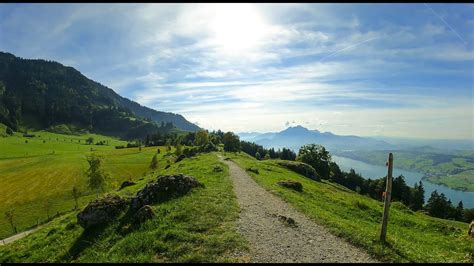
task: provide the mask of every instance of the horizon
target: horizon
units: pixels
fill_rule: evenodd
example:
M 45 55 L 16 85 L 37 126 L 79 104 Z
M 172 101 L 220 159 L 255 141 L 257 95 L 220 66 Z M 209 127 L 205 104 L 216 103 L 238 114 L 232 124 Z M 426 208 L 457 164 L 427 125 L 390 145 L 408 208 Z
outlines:
M 39 4 L 0 4 L 1 50 L 23 58 L 52 60 L 73 67 L 89 78 L 107 86 L 123 96 L 156 110 L 181 114 L 189 121 L 207 129 L 240 132 L 277 132 L 296 125 L 340 135 L 437 140 L 474 140 L 473 66 L 474 4 L 192 4 Z

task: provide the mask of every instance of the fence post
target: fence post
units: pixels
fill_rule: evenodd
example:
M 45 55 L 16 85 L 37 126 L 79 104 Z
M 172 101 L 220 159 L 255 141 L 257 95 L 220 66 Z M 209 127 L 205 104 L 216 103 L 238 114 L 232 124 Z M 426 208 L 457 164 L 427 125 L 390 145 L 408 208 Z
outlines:
M 380 240 L 384 243 L 386 242 L 386 238 L 387 226 L 389 210 L 391 197 L 392 183 L 393 158 L 393 154 L 389 152 L 388 167 L 388 172 L 386 182 L 386 186 L 384 203 L 384 207 L 382 225 L 381 229 Z

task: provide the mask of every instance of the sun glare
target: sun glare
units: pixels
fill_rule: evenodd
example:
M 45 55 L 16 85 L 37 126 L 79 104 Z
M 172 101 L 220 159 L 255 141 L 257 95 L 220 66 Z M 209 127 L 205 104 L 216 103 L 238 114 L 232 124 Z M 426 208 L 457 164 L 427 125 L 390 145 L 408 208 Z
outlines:
M 214 40 L 219 49 L 226 53 L 234 54 L 248 51 L 252 51 L 262 44 L 266 30 L 266 26 L 262 17 L 256 8 L 248 4 L 222 4 L 216 6 L 214 17 L 211 20 L 211 31 L 214 36 Z

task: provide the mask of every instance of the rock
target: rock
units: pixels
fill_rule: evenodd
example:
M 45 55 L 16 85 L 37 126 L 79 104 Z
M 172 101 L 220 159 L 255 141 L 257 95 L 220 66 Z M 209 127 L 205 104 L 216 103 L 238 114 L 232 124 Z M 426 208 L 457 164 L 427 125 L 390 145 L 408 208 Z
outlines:
M 282 215 L 278 215 L 279 220 L 286 224 L 286 225 L 294 227 L 297 227 L 295 220 L 290 217 L 287 217 Z
M 295 172 L 311 179 L 318 181 L 322 180 L 321 179 L 314 168 L 311 166 L 305 163 L 301 162 L 280 162 L 277 164 Z
M 222 167 L 218 166 L 215 166 L 213 169 L 214 172 L 222 172 L 223 171 Z
M 126 187 L 131 186 L 136 184 L 136 183 L 129 181 L 124 181 L 121 185 L 119 189 L 120 190 L 121 190 Z
M 251 168 L 247 168 L 246 170 L 252 172 L 256 174 L 259 174 L 258 168 L 254 167 L 249 167 Z
M 133 224 L 140 224 L 144 222 L 149 219 L 153 218 L 155 216 L 155 212 L 153 211 L 152 207 L 148 205 L 145 205 L 142 207 L 134 214 L 133 219 Z
M 301 192 L 303 191 L 303 187 L 301 183 L 299 182 L 287 180 L 285 181 L 280 181 L 276 183 L 279 185 L 285 187 Z
M 101 224 L 107 224 L 113 220 L 126 208 L 127 204 L 126 200 L 116 195 L 108 195 L 103 198 L 92 201 L 77 215 L 79 225 L 85 229 Z
M 138 191 L 136 196 L 132 199 L 131 206 L 132 209 L 138 209 L 145 205 L 153 204 L 165 201 L 173 197 L 184 195 L 188 192 L 193 188 L 204 186 L 197 181 L 194 177 L 182 175 L 183 174 L 177 174 L 175 175 L 169 175 L 159 176 L 155 182 L 149 182 L 142 190 Z
M 175 161 L 175 163 L 179 162 L 184 159 L 186 158 L 186 156 L 182 154 L 182 155 L 179 156 Z

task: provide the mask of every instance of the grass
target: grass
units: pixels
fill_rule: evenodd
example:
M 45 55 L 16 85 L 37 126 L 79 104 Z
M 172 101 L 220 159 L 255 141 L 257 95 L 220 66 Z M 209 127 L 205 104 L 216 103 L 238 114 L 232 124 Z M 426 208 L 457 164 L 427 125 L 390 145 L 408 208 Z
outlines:
M 447 186 L 454 189 L 474 192 L 474 179 L 473 181 L 474 174 L 474 170 L 468 170 L 457 174 L 449 175 L 434 176 L 430 176 L 423 178 L 425 179 L 433 183 L 434 183 Z
M 129 232 L 122 230 L 122 222 L 126 217 L 121 217 L 115 222 L 105 227 L 87 233 L 77 224 L 74 211 L 55 219 L 37 232 L 6 246 L 0 247 L 0 261 L 5 262 L 235 262 L 231 255 L 233 251 L 246 249 L 246 243 L 236 230 L 235 222 L 238 217 L 239 210 L 226 165 L 218 161 L 215 154 L 203 154 L 174 164 L 168 169 L 160 169 L 145 176 L 143 180 L 137 180 L 137 184 L 114 193 L 124 196 L 132 196 L 150 180 L 156 178 L 157 174 L 182 173 L 196 177 L 200 182 L 204 184 L 204 188 L 196 188 L 186 195 L 154 206 L 156 217 L 146 222 L 136 229 Z M 214 171 L 217 165 L 223 171 Z
M 244 169 L 258 169 L 258 174 L 248 171 L 258 184 L 291 204 L 314 221 L 327 227 L 333 233 L 364 249 L 380 260 L 394 262 L 469 262 L 463 257 L 473 250 L 473 244 L 467 235 L 468 224 L 460 222 L 439 219 L 431 217 L 419 212 L 413 212 L 402 204 L 395 202 L 391 205 L 388 224 L 387 245 L 382 245 L 379 240 L 380 225 L 383 208 L 382 202 L 358 194 L 340 185 L 326 181 L 316 182 L 288 170 L 278 165 L 278 160 L 271 160 L 257 161 L 252 157 L 245 154 L 226 153 L 226 156 L 231 158 Z M 303 186 L 303 192 L 297 192 L 280 186 L 276 183 L 283 180 L 291 180 L 301 182 Z
M 16 132 L 14 136 L 6 137 L 0 137 L 0 201 L 0 238 L 8 237 L 14 233 L 9 223 L 4 218 L 4 212 L 11 208 L 15 209 L 15 222 L 18 232 L 23 231 L 32 226 L 47 220 L 46 201 L 50 200 L 49 216 L 74 208 L 74 202 L 71 191 L 75 183 L 82 193 L 79 203 L 83 205 L 96 196 L 94 191 L 87 188 L 87 179 L 84 173 L 88 166 L 86 156 L 92 152 L 102 154 L 105 158 L 104 167 L 109 176 L 107 190 L 116 190 L 123 181 L 137 179 L 149 170 L 148 166 L 157 148 L 153 147 L 142 148 L 140 152 L 138 148 L 120 149 L 115 149 L 114 145 L 126 145 L 126 142 L 109 137 L 92 134 L 78 136 L 57 134 L 46 132 L 29 132 L 36 135 L 32 138 L 26 138 Z M 86 145 L 85 140 L 89 137 L 93 137 L 95 142 L 101 140 L 107 140 L 109 145 Z M 162 152 L 159 157 L 159 166 L 164 167 L 166 163 L 165 149 L 161 147 Z

